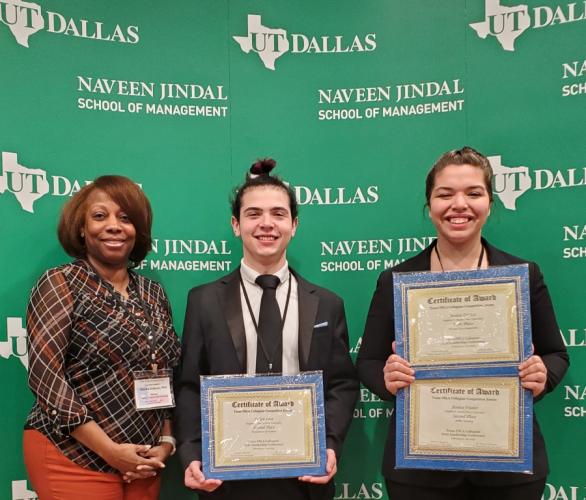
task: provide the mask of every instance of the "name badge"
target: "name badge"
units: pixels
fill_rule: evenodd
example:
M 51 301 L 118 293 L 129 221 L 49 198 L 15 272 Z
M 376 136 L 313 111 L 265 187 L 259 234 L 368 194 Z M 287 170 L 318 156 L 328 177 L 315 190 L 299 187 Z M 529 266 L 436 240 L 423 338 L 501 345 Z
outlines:
M 135 406 L 138 411 L 168 408 L 175 407 L 174 397 L 172 387 L 172 370 L 162 369 L 156 373 L 150 370 L 138 372 L 133 372 L 134 384 L 134 388 Z

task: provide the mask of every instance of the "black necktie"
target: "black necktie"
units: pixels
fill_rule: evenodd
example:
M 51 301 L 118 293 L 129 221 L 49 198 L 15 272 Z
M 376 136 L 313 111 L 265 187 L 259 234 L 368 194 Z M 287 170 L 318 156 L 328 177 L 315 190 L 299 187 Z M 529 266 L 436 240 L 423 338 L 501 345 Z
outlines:
M 282 373 L 282 321 L 281 316 L 276 298 L 276 289 L 280 282 L 279 277 L 272 275 L 259 275 L 255 281 L 263 290 L 259 313 L 257 342 L 256 373 L 266 373 L 270 371 L 274 373 Z M 268 365 L 272 362 L 272 368 Z

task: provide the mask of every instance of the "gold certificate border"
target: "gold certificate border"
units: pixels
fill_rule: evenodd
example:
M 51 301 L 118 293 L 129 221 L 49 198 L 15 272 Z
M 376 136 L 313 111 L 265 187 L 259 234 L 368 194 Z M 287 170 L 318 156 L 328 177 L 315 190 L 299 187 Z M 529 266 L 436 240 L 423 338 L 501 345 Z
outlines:
M 514 364 L 520 362 L 519 346 L 524 344 L 524 331 L 522 323 L 524 313 L 519 306 L 521 302 L 521 278 L 517 276 L 508 276 L 504 277 L 491 277 L 488 284 L 486 277 L 475 279 L 469 279 L 463 280 L 461 285 L 449 280 L 401 284 L 401 297 L 404 313 L 402 319 L 403 326 L 402 330 L 403 344 L 409 347 L 405 355 L 412 365 L 451 365 L 456 364 L 462 368 L 473 367 L 482 362 L 484 366 L 491 366 L 490 362 L 497 363 L 507 362 Z M 411 328 L 408 320 L 414 316 L 412 294 L 425 297 L 434 296 L 466 295 L 469 291 L 474 292 L 480 289 L 487 293 L 494 292 L 507 294 L 509 303 L 508 310 L 509 335 L 507 352 L 499 353 L 468 355 L 451 355 L 417 356 L 412 353 L 417 352 L 419 331 L 417 327 Z M 514 288 L 513 293 L 505 288 L 509 289 L 512 284 Z
M 314 465 L 318 468 L 321 464 L 321 457 L 319 452 L 316 456 L 315 443 L 318 431 L 317 394 L 315 386 L 305 383 L 297 387 L 289 385 L 288 389 L 275 389 L 275 385 L 256 385 L 233 387 L 217 387 L 208 391 L 208 408 L 213 408 L 213 413 L 209 419 L 209 430 L 212 460 L 209 470 L 225 470 L 228 466 L 231 471 L 248 470 L 252 467 L 257 470 L 280 468 L 298 468 L 302 465 Z M 236 464 L 223 454 L 223 448 L 220 444 L 230 437 L 230 429 L 226 427 L 224 420 L 223 405 L 226 401 L 257 401 L 268 402 L 276 399 L 288 400 L 293 399 L 301 401 L 303 406 L 304 436 L 305 453 L 293 456 L 286 454 L 268 457 L 256 456 L 249 461 L 239 457 Z
M 409 446 L 407 458 L 419 458 L 423 456 L 430 460 L 446 460 L 446 456 L 456 457 L 460 460 L 473 461 L 485 461 L 488 456 L 492 462 L 511 462 L 516 458 L 521 462 L 520 450 L 524 450 L 525 446 L 524 426 L 520 425 L 522 416 L 525 412 L 524 399 L 521 392 L 520 381 L 517 377 L 474 377 L 476 378 L 421 380 L 415 381 L 409 388 L 409 404 L 404 407 L 408 412 L 408 426 L 404 426 L 404 441 Z M 510 423 L 507 449 L 502 451 L 493 450 L 473 449 L 462 450 L 457 448 L 422 446 L 418 444 L 419 420 L 420 411 L 419 390 L 424 385 L 432 385 L 439 388 L 454 388 L 471 389 L 479 387 L 496 389 L 505 387 L 509 389 L 509 409 L 508 422 Z

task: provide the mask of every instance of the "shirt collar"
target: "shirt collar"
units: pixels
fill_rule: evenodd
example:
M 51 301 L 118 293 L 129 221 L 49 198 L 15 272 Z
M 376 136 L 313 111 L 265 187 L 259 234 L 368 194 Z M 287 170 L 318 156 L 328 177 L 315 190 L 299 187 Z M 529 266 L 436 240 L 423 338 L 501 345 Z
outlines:
M 258 286 L 255 281 L 257 277 L 261 274 L 245 264 L 242 258 L 240 272 L 243 280 L 252 284 Z M 284 264 L 279 270 L 272 274 L 276 276 L 280 279 L 280 286 L 285 283 L 286 283 L 290 276 L 290 273 L 287 260 Z

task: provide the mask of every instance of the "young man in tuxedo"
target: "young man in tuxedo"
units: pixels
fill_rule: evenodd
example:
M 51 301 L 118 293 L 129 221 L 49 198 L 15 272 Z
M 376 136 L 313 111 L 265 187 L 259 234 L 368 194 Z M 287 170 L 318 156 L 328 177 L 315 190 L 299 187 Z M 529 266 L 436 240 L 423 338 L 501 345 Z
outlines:
M 178 442 L 178 453 L 185 472 L 185 485 L 201 494 L 203 499 L 274 500 L 332 499 L 334 495 L 334 478 L 343 441 L 351 421 L 359 386 L 349 352 L 347 327 L 342 299 L 331 292 L 308 282 L 287 265 L 286 250 L 298 227 L 297 206 L 294 193 L 282 180 L 269 174 L 275 164 L 274 160 L 266 159 L 254 164 L 232 200 L 232 227 L 235 235 L 242 239 L 243 257 L 240 267 L 230 274 L 216 281 L 192 289 L 189 294 L 183 336 L 182 361 L 176 375 L 175 431 Z M 297 478 L 224 481 L 204 477 L 202 470 L 200 392 L 200 375 L 274 373 L 293 374 L 313 370 L 323 370 L 327 454 L 327 475 L 318 477 L 306 476 Z M 279 327 L 268 328 L 277 334 L 271 341 L 262 332 L 272 322 Z

